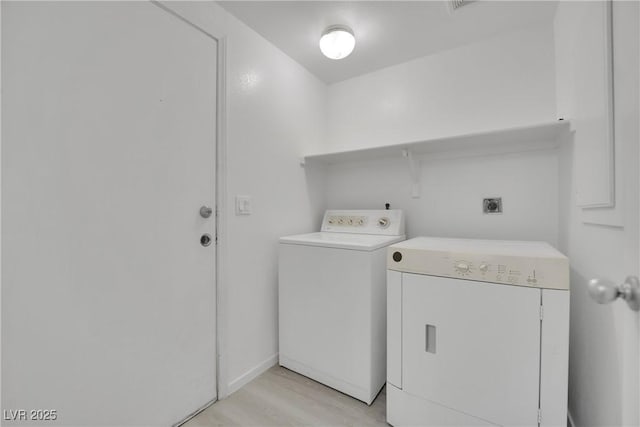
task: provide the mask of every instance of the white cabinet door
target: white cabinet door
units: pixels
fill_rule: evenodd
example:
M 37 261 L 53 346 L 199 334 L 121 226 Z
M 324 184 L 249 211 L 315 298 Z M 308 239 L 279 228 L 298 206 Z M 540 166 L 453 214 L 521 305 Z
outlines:
M 405 392 L 430 400 L 447 407 L 501 425 L 536 425 L 539 395 L 540 293 L 537 289 L 404 273 L 402 282 L 403 292 L 403 358 L 402 385 Z
M 97 425 L 169 426 L 216 397 L 215 309 L 215 246 L 201 247 L 200 235 L 215 232 L 214 217 L 204 219 L 199 216 L 199 206 L 215 204 L 216 74 L 217 42 L 149 2 L 2 2 L 2 409 L 57 409 L 57 419 L 46 424 L 86 426 Z

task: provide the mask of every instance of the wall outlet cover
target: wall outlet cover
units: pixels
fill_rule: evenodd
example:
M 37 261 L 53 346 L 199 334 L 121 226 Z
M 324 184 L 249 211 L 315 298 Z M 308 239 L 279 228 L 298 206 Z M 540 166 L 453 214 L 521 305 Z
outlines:
M 491 198 L 483 198 L 483 212 L 486 214 L 500 214 L 503 212 L 502 207 L 502 201 L 501 197 L 495 197 Z

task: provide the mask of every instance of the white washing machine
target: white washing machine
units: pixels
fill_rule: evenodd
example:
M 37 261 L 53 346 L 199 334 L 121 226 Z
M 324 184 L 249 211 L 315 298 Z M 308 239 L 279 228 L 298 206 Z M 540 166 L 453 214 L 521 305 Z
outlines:
M 284 237 L 280 238 L 279 251 L 279 364 L 370 404 L 384 385 L 386 378 L 386 247 L 405 239 L 403 213 L 399 210 L 364 210 L 344 211 L 330 210 L 325 213 L 320 232 Z
M 545 242 L 529 242 L 428 238 L 421 237 L 388 247 L 387 310 L 387 422 L 394 426 L 565 426 L 567 421 L 568 344 L 569 334 L 569 265 L 566 257 Z

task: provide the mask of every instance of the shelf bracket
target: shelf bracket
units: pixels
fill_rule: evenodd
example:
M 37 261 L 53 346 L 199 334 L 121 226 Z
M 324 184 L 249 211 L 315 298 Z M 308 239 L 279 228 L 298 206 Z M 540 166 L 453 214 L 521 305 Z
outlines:
M 407 158 L 409 168 L 409 172 L 411 183 L 411 198 L 420 198 L 419 172 L 419 167 L 418 163 L 413 156 L 411 150 L 407 149 L 403 149 L 402 152 L 403 157 Z

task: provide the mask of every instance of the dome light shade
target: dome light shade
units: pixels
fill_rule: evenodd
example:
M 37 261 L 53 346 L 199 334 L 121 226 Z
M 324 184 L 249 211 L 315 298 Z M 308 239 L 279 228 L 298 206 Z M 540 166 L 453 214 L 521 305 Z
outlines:
M 320 39 L 319 46 L 322 53 L 328 58 L 336 60 L 347 57 L 353 50 L 355 46 L 355 38 L 353 32 L 347 26 L 331 26 L 325 30 Z

